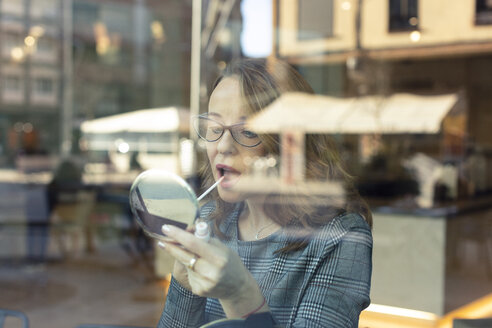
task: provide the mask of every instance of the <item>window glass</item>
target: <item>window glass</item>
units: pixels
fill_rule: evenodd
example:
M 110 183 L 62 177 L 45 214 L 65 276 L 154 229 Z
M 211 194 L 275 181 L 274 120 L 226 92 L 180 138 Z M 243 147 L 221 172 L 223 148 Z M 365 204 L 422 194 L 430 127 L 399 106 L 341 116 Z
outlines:
M 479 24 L 491 24 L 492 22 L 492 2 L 489 0 L 477 0 L 476 3 L 476 23 Z
M 319 1 L 299 2 L 299 31 L 301 32 L 298 36 L 299 39 L 304 40 L 324 38 L 329 37 L 333 35 L 333 0 L 327 1 Z
M 6 76 L 4 82 L 4 89 L 10 91 L 20 91 L 21 87 L 21 82 L 20 77 L 16 76 Z
M 51 94 L 53 91 L 53 80 L 49 78 L 39 78 L 35 80 L 36 90 L 37 93 L 44 94 Z
M 54 51 L 55 49 L 55 45 L 53 41 L 46 38 L 39 38 L 37 41 L 37 51 L 41 52 L 42 53 L 50 53 Z
M 418 29 L 418 21 L 419 17 L 418 12 L 418 0 L 389 0 L 389 27 L 390 31 Z
M 89 327 L 83 325 L 111 325 L 117 327 L 199 327 L 218 319 L 249 317 L 287 327 L 434 327 L 485 324 L 488 328 L 492 303 L 492 1 L 397 0 L 0 0 L 0 319 L 8 308 L 24 313 L 33 327 Z M 162 228 L 164 223 L 190 227 L 186 238 Z

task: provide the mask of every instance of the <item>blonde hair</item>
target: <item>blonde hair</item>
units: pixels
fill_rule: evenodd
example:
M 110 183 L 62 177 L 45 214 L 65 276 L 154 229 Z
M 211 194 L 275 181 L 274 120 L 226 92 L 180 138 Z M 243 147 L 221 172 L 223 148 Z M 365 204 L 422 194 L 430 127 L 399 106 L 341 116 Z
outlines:
M 264 211 L 273 221 L 282 226 L 301 227 L 308 232 L 328 223 L 331 219 L 340 214 L 351 212 L 359 213 L 372 227 L 372 216 L 367 205 L 362 199 L 353 184 L 353 179 L 344 169 L 334 142 L 328 135 L 315 135 L 307 134 L 305 140 L 306 170 L 306 179 L 315 179 L 320 180 L 337 179 L 342 181 L 345 189 L 345 203 L 335 206 L 334 204 L 320 205 L 328 202 L 320 197 L 307 195 L 279 196 L 271 195 L 267 197 L 264 206 Z M 214 84 L 212 90 L 226 77 L 233 77 L 238 79 L 242 95 L 246 100 L 251 115 L 262 110 L 284 93 L 293 91 L 314 94 L 312 88 L 295 69 L 283 61 L 273 58 L 245 59 L 232 62 Z M 223 201 L 216 191 L 208 196 L 215 201 L 216 206 L 209 218 L 214 221 L 214 228 L 216 235 L 220 238 L 228 238 L 218 229 L 221 223 L 236 205 Z M 267 154 L 279 155 L 280 150 L 278 136 L 263 133 L 260 137 Z M 209 186 L 215 182 L 209 162 L 206 161 L 200 172 L 204 187 Z M 297 238 L 287 246 L 277 251 L 284 252 L 300 249 L 308 244 L 309 232 L 302 239 Z M 299 108 L 300 116 L 303 108 Z

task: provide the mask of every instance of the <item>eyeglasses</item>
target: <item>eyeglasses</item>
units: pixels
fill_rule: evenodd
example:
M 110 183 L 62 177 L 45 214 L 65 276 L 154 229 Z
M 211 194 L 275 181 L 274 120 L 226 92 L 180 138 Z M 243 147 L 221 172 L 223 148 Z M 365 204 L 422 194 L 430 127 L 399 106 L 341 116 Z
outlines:
M 234 140 L 241 145 L 247 147 L 254 147 L 260 144 L 261 141 L 257 134 L 249 130 L 245 129 L 245 123 L 238 123 L 230 125 L 225 125 L 205 115 L 201 115 L 193 118 L 193 126 L 199 137 L 208 142 L 214 142 L 219 140 L 223 135 L 226 130 L 229 130 Z

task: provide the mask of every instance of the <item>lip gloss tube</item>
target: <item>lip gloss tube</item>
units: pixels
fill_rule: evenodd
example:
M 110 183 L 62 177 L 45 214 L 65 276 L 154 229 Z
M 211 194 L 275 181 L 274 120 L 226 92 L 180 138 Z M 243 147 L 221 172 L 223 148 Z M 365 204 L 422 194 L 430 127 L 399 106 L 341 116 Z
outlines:
M 195 231 L 194 235 L 198 238 L 199 238 L 207 242 L 210 240 L 210 234 L 209 225 L 204 221 L 200 221 L 196 223 L 195 227 Z
M 202 239 L 207 242 L 210 240 L 210 231 L 208 223 L 204 221 L 200 220 L 195 224 L 195 231 L 194 235 L 198 238 Z M 218 186 L 221 181 L 226 177 L 223 176 L 217 181 L 201 195 L 197 198 L 197 202 L 201 200 L 216 187 Z

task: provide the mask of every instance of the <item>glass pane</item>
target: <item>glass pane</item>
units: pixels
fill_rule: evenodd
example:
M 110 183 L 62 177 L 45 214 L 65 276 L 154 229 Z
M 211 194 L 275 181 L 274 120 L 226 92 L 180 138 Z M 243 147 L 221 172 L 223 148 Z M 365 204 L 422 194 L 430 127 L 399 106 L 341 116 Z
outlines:
M 202 326 L 216 320 L 254 315 L 265 323 L 273 318 L 281 326 L 437 327 L 444 324 L 489 326 L 492 297 L 492 110 L 492 1 L 404 0 L 204 0 L 128 1 L 106 0 L 0 0 L 0 309 L 19 309 L 35 327 L 82 327 L 86 324 L 150 327 Z

